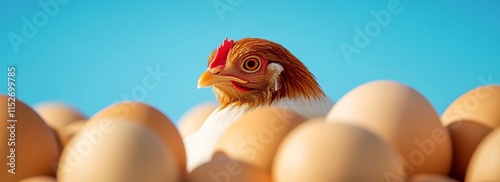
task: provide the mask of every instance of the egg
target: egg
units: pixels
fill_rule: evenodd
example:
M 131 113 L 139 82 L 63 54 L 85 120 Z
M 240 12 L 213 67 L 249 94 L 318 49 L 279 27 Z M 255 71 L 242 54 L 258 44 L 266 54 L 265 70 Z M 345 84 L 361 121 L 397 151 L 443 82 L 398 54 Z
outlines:
M 263 107 L 247 112 L 231 125 L 228 128 L 217 143 L 214 151 L 220 151 L 227 154 L 231 158 L 247 162 L 264 170 L 270 173 L 271 171 L 273 159 L 277 149 L 283 139 L 293 128 L 302 123 L 305 119 L 298 114 L 292 111 L 284 109 L 271 107 Z
M 23 179 L 18 182 L 56 182 L 56 178 L 55 178 L 51 176 L 33 176 L 35 177 L 31 177 L 24 179 Z
M 155 133 L 149 128 L 134 121 L 130 121 L 117 119 L 110 119 L 106 122 L 94 122 L 90 123 L 72 139 L 64 150 L 59 165 L 57 173 L 58 181 L 63 182 L 86 182 L 95 181 L 118 182 L 135 182 L 139 181 L 150 182 L 154 182 L 163 181 L 168 182 L 179 181 L 180 175 L 173 153 Z
M 191 108 L 190 110 L 183 114 L 183 116 L 179 120 L 178 125 L 180 133 L 183 138 L 193 133 L 197 132 L 207 118 L 219 105 L 220 104 L 214 103 L 204 103 Z
M 86 120 L 81 120 L 73 122 L 62 128 L 57 132 L 60 140 L 61 146 L 64 148 L 72 137 L 76 134 L 84 127 L 87 122 Z
M 74 108 L 66 104 L 59 102 L 44 102 L 46 103 L 41 103 L 34 106 L 34 108 L 36 111 L 49 126 L 53 128 L 57 131 L 61 129 L 72 122 L 85 119 L 87 118 L 80 112 Z
M 236 160 L 229 158 L 223 153 L 218 153 L 219 156 L 214 156 L 213 160 L 199 166 L 189 173 L 187 177 L 187 182 L 219 182 L 223 181 L 240 182 L 271 182 L 272 180 L 270 175 L 265 171 L 253 165 L 243 161 Z
M 455 100 L 445 111 L 442 115 L 442 123 L 446 126 L 450 133 L 453 149 L 453 158 L 451 176 L 463 181 L 469 164 L 470 159 L 476 148 L 485 136 L 495 128 L 500 126 L 500 85 L 491 85 L 489 86 L 483 86 L 472 90 L 464 94 Z
M 466 175 L 466 182 L 472 182 L 487 181 L 489 182 L 500 181 L 500 128 L 497 128 L 487 135 L 484 139 L 479 145 L 475 151 L 470 161 Z
M 344 122 L 356 125 L 365 128 L 379 136 L 395 148 L 402 157 L 405 164 L 404 168 L 408 174 L 425 173 L 432 173 L 446 175 L 450 172 L 452 154 L 451 147 L 451 143 L 448 131 L 442 124 L 438 115 L 430 103 L 420 93 L 413 89 L 400 83 L 392 81 L 374 81 L 362 85 L 352 90 L 342 97 L 332 109 L 327 116 L 328 122 Z
M 100 111 L 88 120 L 89 123 L 100 122 L 105 122 L 110 119 L 126 120 L 136 122 L 148 127 L 158 135 L 159 135 L 165 145 L 173 151 L 178 167 L 183 175 L 184 177 L 187 172 L 186 167 L 186 154 L 182 138 L 175 126 L 168 117 L 156 109 L 146 104 L 138 102 L 127 101 L 112 105 Z
M 0 141 L 2 142 L 0 146 L 0 181 L 11 182 L 34 176 L 44 175 L 51 176 L 55 174 L 54 169 L 56 165 L 61 151 L 57 137 L 37 113 L 26 104 L 17 98 L 15 100 L 5 95 L 0 95 L 0 110 L 3 112 L 0 115 L 0 121 L 1 130 Z M 8 110 L 13 111 L 14 118 L 8 112 Z
M 315 119 L 298 126 L 291 132 L 286 137 L 279 148 L 274 161 L 273 171 L 272 175 L 275 182 L 306 181 L 368 181 L 373 182 L 384 181 L 403 181 L 407 174 L 402 171 L 398 171 L 398 166 L 403 165 L 398 159 L 398 153 L 380 138 L 372 133 L 362 128 L 353 125 L 342 123 L 328 123 L 321 119 Z
M 451 178 L 447 176 L 436 174 L 417 174 L 412 176 L 406 181 L 409 182 L 459 182 L 458 180 Z

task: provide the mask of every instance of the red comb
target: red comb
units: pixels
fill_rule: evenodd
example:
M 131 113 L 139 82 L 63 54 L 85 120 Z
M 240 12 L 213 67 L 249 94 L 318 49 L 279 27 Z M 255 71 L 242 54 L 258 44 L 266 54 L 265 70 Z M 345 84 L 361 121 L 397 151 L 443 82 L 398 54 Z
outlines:
M 210 64 L 209 67 L 211 69 L 221 65 L 224 66 L 227 58 L 227 56 L 230 50 L 234 45 L 234 41 L 232 40 L 228 40 L 226 37 L 223 42 L 219 47 L 217 50 L 215 57 Z

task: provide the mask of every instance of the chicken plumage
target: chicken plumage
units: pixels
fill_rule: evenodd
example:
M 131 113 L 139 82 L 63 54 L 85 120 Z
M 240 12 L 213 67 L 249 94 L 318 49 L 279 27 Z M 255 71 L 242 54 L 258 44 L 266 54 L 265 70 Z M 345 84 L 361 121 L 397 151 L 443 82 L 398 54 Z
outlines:
M 315 78 L 309 71 L 304 64 L 285 48 L 279 44 L 268 40 L 256 38 L 245 38 L 235 42 L 227 39 L 209 56 L 208 68 L 200 77 L 197 87 L 213 87 L 214 93 L 221 106 L 209 116 L 198 132 L 186 137 L 184 141 L 187 151 L 189 171 L 210 159 L 217 141 L 227 128 L 231 124 L 247 111 L 263 106 L 271 106 L 285 108 L 296 112 L 307 118 L 324 117 L 334 104 L 333 100 L 326 96 L 318 84 Z

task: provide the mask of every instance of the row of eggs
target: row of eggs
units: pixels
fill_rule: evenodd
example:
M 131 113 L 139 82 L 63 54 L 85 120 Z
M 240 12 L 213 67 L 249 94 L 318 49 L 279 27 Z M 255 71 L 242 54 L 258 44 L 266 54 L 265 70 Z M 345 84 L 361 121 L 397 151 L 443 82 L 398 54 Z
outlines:
M 284 109 L 267 107 L 251 111 L 232 124 L 218 142 L 217 151 L 210 162 L 204 164 L 191 171 L 186 171 L 186 156 L 182 138 L 196 131 L 202 125 L 204 120 L 218 105 L 212 104 L 200 105 L 187 112 L 176 128 L 169 118 L 156 109 L 143 103 L 133 102 L 118 103 L 107 107 L 88 119 L 71 107 L 56 103 L 48 103 L 35 106 L 34 110 L 20 101 L 16 101 L 16 130 L 15 175 L 5 173 L 11 166 L 0 166 L 0 181 L 54 181 L 57 174 L 57 181 L 416 181 L 500 181 L 500 158 L 500 128 L 500 104 L 500 85 L 483 86 L 467 92 L 453 102 L 440 118 L 430 103 L 417 91 L 400 83 L 389 81 L 374 81 L 357 87 L 341 98 L 326 117 L 306 120 L 296 113 Z M 1 145 L 0 155 L 8 157 L 10 146 Z M 7 109 L 7 96 L 0 96 L 0 109 Z M 7 141 L 12 136 L 2 135 L 0 141 Z M 0 115 L 2 121 L 9 119 L 7 115 Z M 2 122 L 2 126 L 8 127 L 10 123 Z M 9 164 L 9 158 L 0 161 Z

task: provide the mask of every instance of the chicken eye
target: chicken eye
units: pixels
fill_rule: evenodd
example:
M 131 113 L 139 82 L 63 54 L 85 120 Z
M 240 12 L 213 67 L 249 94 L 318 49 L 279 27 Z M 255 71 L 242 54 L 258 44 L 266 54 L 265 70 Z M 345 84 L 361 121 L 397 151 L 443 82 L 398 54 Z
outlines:
M 242 67 L 243 71 L 247 72 L 248 73 L 254 73 L 258 71 L 260 69 L 261 65 L 261 60 L 257 57 L 253 56 L 248 58 L 242 63 Z

